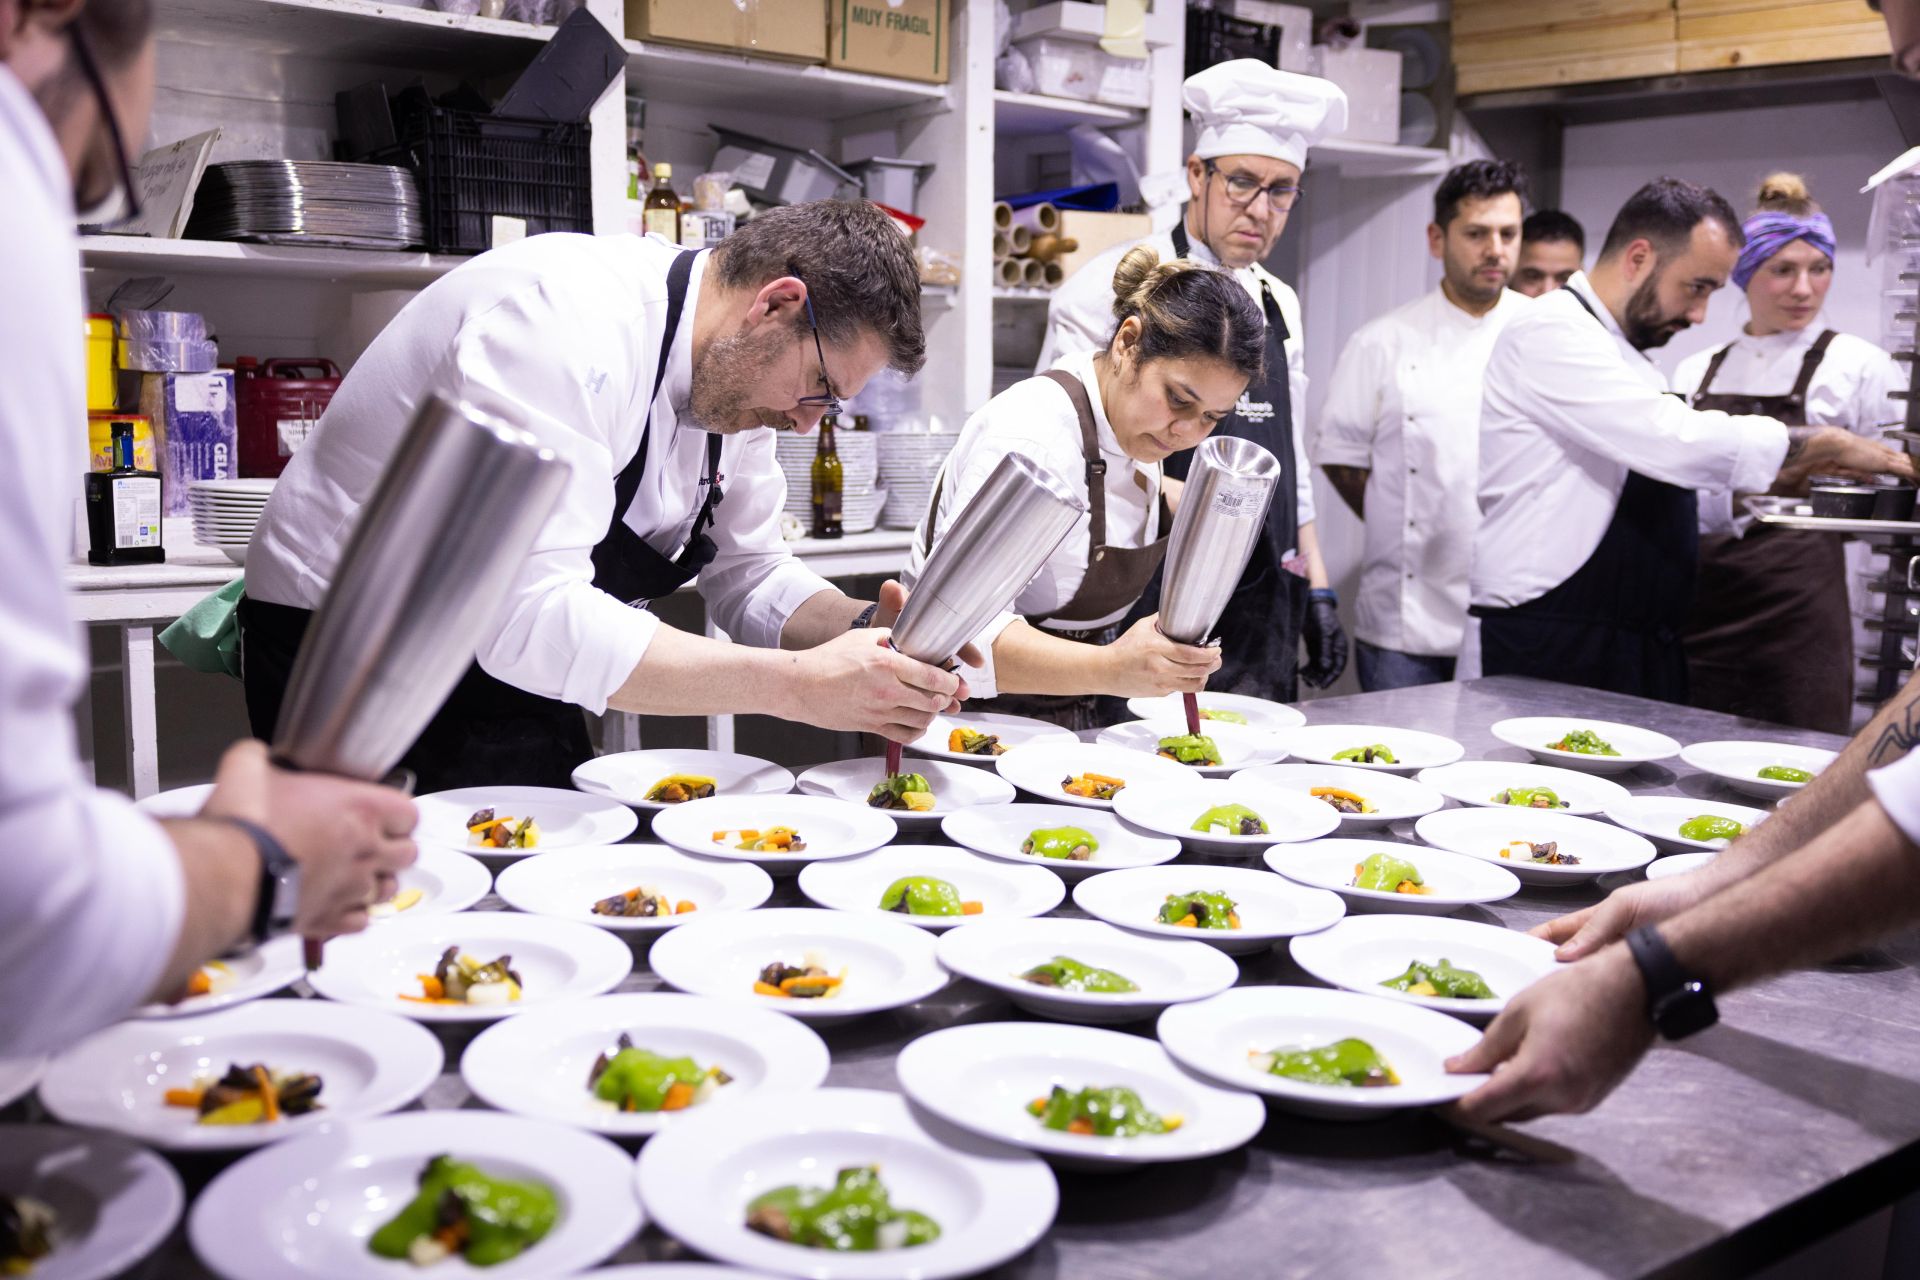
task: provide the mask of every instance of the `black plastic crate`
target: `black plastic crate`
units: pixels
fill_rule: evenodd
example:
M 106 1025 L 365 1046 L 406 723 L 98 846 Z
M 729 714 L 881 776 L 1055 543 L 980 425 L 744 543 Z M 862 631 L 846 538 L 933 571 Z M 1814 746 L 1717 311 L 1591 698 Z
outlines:
M 1238 18 L 1215 10 L 1189 8 L 1187 16 L 1186 54 L 1186 74 L 1191 75 L 1221 62 L 1243 58 L 1252 58 L 1274 66 L 1278 65 L 1281 28 Z
M 420 185 L 427 247 L 433 253 L 478 253 L 491 248 L 491 218 L 497 215 L 523 219 L 528 235 L 550 232 L 593 232 L 590 168 L 590 126 L 585 122 L 561 122 L 497 116 L 434 105 L 406 115 L 400 142 L 365 157 L 368 161 L 403 165 L 414 172 Z

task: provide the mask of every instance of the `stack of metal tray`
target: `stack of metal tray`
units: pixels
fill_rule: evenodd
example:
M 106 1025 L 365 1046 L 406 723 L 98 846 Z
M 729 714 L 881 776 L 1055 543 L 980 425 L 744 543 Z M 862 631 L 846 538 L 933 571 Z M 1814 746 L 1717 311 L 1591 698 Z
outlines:
M 191 238 L 389 250 L 403 249 L 424 243 L 420 194 L 413 174 L 397 166 L 321 161 L 264 160 L 232 162 L 210 166 L 200 182 L 186 235 Z

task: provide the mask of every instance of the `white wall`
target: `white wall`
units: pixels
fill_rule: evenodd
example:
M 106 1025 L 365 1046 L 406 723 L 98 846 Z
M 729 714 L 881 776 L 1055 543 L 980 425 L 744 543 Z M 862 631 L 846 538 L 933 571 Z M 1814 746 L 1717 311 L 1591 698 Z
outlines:
M 1858 192 L 1866 178 L 1906 149 L 1886 107 L 1877 101 L 1769 108 L 1577 126 L 1565 130 L 1563 205 L 1587 227 L 1591 250 L 1596 252 L 1616 209 L 1640 185 L 1654 176 L 1669 175 L 1703 183 L 1721 192 L 1742 216 L 1749 211 L 1760 179 L 1777 168 L 1800 172 L 1834 224 L 1838 243 L 1836 274 L 1825 317 L 1830 326 L 1879 342 L 1878 272 L 1867 269 L 1864 259 L 1869 200 Z M 1748 316 L 1744 298 L 1730 286 L 1712 299 L 1706 324 L 1681 334 L 1654 357 L 1670 373 L 1687 354 L 1728 342 Z

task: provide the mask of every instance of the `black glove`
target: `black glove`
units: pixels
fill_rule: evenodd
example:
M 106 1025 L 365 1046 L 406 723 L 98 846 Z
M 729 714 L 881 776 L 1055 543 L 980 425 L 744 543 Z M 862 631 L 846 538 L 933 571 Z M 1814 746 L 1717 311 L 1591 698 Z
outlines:
M 1315 688 L 1325 689 L 1339 679 L 1348 664 L 1349 642 L 1338 618 L 1336 593 L 1330 588 L 1316 588 L 1311 591 L 1304 632 L 1308 661 L 1299 671 L 1300 678 Z

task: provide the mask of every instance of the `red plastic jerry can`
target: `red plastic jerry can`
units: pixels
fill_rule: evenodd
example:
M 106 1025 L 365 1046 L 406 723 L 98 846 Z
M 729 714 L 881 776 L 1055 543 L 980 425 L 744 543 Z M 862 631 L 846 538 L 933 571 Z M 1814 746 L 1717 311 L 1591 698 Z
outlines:
M 278 477 L 295 451 L 303 444 L 340 385 L 343 375 L 330 360 L 319 358 L 278 358 L 262 361 L 242 355 L 235 362 L 239 476 L 246 477 Z

